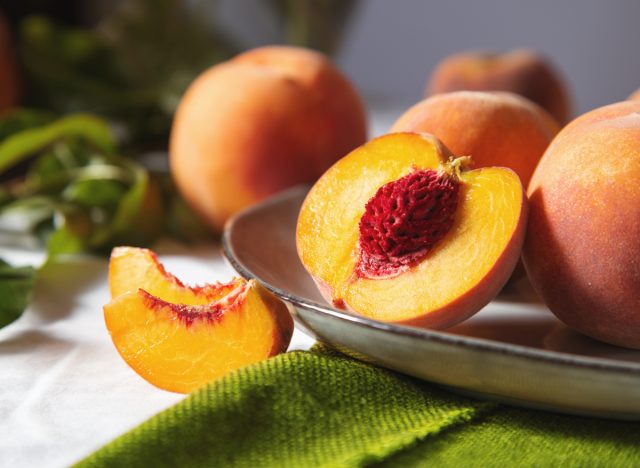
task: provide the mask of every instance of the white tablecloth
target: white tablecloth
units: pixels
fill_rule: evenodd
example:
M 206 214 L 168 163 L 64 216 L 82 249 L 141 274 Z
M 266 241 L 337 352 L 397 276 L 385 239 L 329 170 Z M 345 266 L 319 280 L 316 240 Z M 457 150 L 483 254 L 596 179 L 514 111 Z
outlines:
M 0 331 L 0 467 L 53 467 L 66 466 L 86 456 L 107 442 L 162 410 L 181 400 L 184 396 L 160 390 L 147 383 L 125 364 L 112 344 L 103 321 L 102 307 L 109 299 L 107 280 L 108 260 L 88 257 L 73 262 L 48 268 L 41 273 L 31 306 L 20 319 Z M 189 284 L 229 280 L 234 272 L 224 261 L 217 245 L 189 247 L 170 242 L 164 242 L 154 247 L 169 270 Z M 383 99 L 370 99 L 370 136 L 383 135 L 404 109 Z M 43 254 L 17 251 L 0 246 L 0 257 L 16 264 L 40 264 Z M 314 342 L 310 337 L 296 329 L 289 349 L 306 349 Z
M 67 466 L 89 454 L 107 442 L 167 407 L 181 400 L 184 396 L 155 388 L 141 378 L 121 359 L 111 341 L 103 321 L 102 306 L 110 300 L 107 284 L 107 259 L 87 257 L 47 268 L 42 271 L 31 305 L 20 319 L 0 331 L 0 467 L 52 467 Z M 170 242 L 164 242 L 155 247 L 166 267 L 187 283 L 201 283 L 232 278 L 234 271 L 224 262 L 217 245 L 189 247 Z M 43 255 L 0 248 L 0 256 L 14 263 L 39 264 Z M 296 330 L 290 347 L 296 349 L 308 348 L 314 340 Z

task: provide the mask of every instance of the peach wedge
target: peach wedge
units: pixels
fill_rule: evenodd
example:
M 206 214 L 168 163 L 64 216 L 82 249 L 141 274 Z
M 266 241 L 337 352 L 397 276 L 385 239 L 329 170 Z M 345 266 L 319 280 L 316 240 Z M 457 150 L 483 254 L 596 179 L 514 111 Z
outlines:
M 109 285 L 112 299 L 127 292 L 134 292 L 141 288 L 153 295 L 160 297 L 167 302 L 194 305 L 199 305 L 204 302 L 212 302 L 220 299 L 237 287 L 243 281 L 237 278 L 226 284 L 220 283 L 207 284 L 203 286 L 186 286 L 178 278 L 166 271 L 154 252 L 148 249 L 132 247 L 117 247 L 112 250 L 109 266 Z
M 434 137 L 428 134 L 396 133 L 377 138 L 350 153 L 333 166 L 313 187 L 304 202 L 298 220 L 296 237 L 299 256 L 325 298 L 337 307 L 347 309 L 377 320 L 433 328 L 445 328 L 461 321 L 478 311 L 499 292 L 516 265 L 524 238 L 526 214 L 526 199 L 519 177 L 511 169 L 490 167 L 468 170 L 470 159 L 466 157 L 456 158 Z
M 113 342 L 125 362 L 142 377 L 157 387 L 174 392 L 188 393 L 234 370 L 285 351 L 292 335 L 293 323 L 286 306 L 254 281 L 234 280 L 228 284 L 219 284 L 193 288 L 184 285 L 164 271 L 152 252 L 141 249 L 121 248 L 114 250 L 110 267 L 110 284 L 112 291 L 121 292 L 104 307 L 105 321 Z M 126 271 L 131 272 L 132 287 L 124 288 L 117 282 L 123 279 Z

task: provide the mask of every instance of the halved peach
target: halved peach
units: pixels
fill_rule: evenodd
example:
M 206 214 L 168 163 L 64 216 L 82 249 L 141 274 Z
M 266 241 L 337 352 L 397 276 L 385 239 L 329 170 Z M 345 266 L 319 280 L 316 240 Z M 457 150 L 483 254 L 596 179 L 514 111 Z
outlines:
M 454 158 L 439 140 L 429 134 L 397 133 L 377 138 L 350 153 L 331 167 L 313 187 L 304 202 L 298 220 L 296 237 L 299 256 L 325 298 L 336 306 L 379 320 L 423 327 L 444 328 L 463 320 L 482 308 L 500 291 L 517 263 L 524 237 L 526 214 L 526 199 L 519 177 L 511 169 L 491 167 L 469 170 L 470 157 Z
M 115 346 L 122 357 L 138 374 L 157 387 L 176 392 L 189 392 L 236 369 L 286 351 L 293 331 L 293 322 L 284 304 L 255 282 L 236 279 L 229 283 L 190 288 L 165 271 L 152 252 L 144 249 L 119 248 L 113 252 L 110 270 L 111 292 L 121 292 L 104 307 L 105 322 Z M 128 271 L 131 287 L 124 286 Z

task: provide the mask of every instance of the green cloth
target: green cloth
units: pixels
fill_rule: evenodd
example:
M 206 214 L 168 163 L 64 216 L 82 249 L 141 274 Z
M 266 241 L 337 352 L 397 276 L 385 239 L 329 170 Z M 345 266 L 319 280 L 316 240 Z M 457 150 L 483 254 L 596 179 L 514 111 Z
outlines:
M 599 420 L 517 409 L 453 395 L 433 385 L 363 363 L 324 348 L 318 348 L 308 352 L 291 352 L 240 370 L 194 393 L 181 402 L 113 441 L 78 464 L 82 467 L 116 466 L 133 467 L 189 466 L 304 467 L 326 466 L 331 467 L 372 465 L 477 467 L 506 466 L 640 466 L 640 424 Z

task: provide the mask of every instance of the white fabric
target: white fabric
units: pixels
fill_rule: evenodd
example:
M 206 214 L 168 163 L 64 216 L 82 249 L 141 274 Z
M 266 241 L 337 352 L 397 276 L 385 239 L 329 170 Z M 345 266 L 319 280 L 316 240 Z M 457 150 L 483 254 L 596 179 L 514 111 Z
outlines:
M 31 306 L 19 320 L 0 330 L 0 468 L 41 467 L 67 466 L 91 453 L 99 447 L 162 410 L 181 400 L 184 396 L 160 390 L 147 383 L 125 364 L 112 344 L 103 321 L 102 306 L 110 299 L 107 284 L 107 260 L 87 257 L 67 264 L 49 268 L 42 272 Z M 216 245 L 189 248 L 176 243 L 164 242 L 154 247 L 169 270 L 189 284 L 228 280 L 234 272 L 224 261 Z M 373 101 L 369 135 L 383 135 L 404 109 L 387 103 Z M 16 264 L 41 264 L 44 255 L 4 248 L 0 244 L 0 257 Z M 289 349 L 308 349 L 315 340 L 296 329 Z
M 88 257 L 42 270 L 31 305 L 20 319 L 0 331 L 0 467 L 56 467 L 67 466 L 89 454 L 107 442 L 167 407 L 181 400 L 184 396 L 155 388 L 140 377 L 121 359 L 111 341 L 103 321 L 102 306 L 110 300 L 107 284 L 107 260 Z M 217 246 L 188 248 L 175 243 L 164 242 L 155 247 L 168 270 L 189 284 L 229 280 L 234 272 L 224 261 Z M 42 255 L 0 248 L 0 256 L 16 264 L 37 264 L 42 261 Z M 306 349 L 313 343 L 313 339 L 296 330 L 291 348 Z

